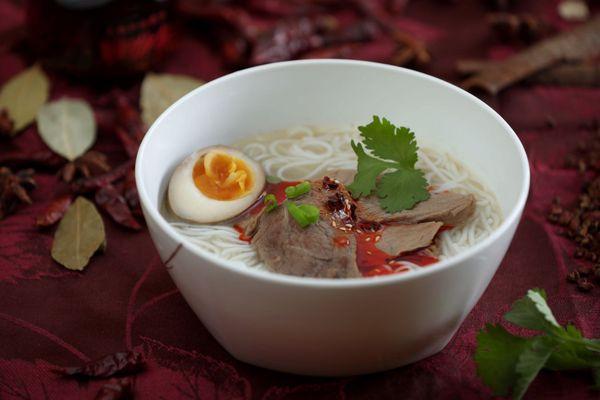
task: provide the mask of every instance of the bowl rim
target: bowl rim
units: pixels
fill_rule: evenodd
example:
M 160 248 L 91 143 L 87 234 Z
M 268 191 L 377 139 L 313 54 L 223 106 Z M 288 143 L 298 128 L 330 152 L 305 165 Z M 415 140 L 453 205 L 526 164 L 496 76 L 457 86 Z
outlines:
M 530 175 L 529 162 L 523 145 L 514 131 L 500 115 L 483 101 L 470 93 L 448 82 L 424 73 L 400 67 L 375 62 L 355 60 L 320 59 L 318 60 L 297 60 L 273 63 L 244 69 L 222 76 L 195 89 L 178 100 L 160 115 L 148 130 L 140 145 L 136 158 L 135 169 L 136 184 L 141 202 L 145 210 L 145 218 L 150 218 L 167 236 L 202 260 L 210 262 L 221 268 L 243 275 L 247 278 L 288 286 L 298 286 L 316 288 L 355 288 L 371 286 L 389 285 L 423 278 L 431 274 L 436 274 L 453 267 L 476 255 L 499 239 L 513 224 L 518 222 L 526 202 L 530 184 Z M 302 277 L 280 274 L 249 267 L 240 262 L 231 262 L 190 243 L 170 225 L 160 213 L 158 207 L 153 207 L 142 179 L 141 165 L 147 148 L 155 135 L 161 121 L 176 110 L 180 105 L 208 88 L 230 80 L 260 72 L 304 65 L 351 66 L 382 69 L 401 73 L 435 83 L 470 99 L 480 106 L 482 110 L 498 121 L 515 146 L 519 156 L 523 173 L 523 181 L 516 204 L 498 227 L 486 238 L 467 249 L 457 254 L 425 268 L 413 271 L 408 274 L 392 274 L 381 276 L 344 279 Z

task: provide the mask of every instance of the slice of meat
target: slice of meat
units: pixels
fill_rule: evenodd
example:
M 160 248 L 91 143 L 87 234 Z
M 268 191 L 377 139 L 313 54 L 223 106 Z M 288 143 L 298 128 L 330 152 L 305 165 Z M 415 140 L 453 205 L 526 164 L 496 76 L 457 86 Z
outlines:
M 382 209 L 379 204 L 379 199 L 375 196 L 371 196 L 358 200 L 361 205 L 358 211 L 363 219 L 382 222 L 414 223 L 428 221 L 441 221 L 448 225 L 456 226 L 463 222 L 473 213 L 475 206 L 475 199 L 473 195 L 464 195 L 452 192 L 444 192 L 436 194 L 432 194 L 429 200 L 418 203 L 413 209 L 391 214 Z M 326 175 L 333 179 L 337 180 L 344 185 L 349 185 L 353 181 L 356 171 L 351 169 L 337 169 L 328 171 Z
M 321 218 L 317 223 L 302 229 L 298 224 L 289 214 L 285 206 L 280 206 L 274 211 L 263 214 L 252 242 L 255 246 L 259 256 L 270 270 L 280 273 L 297 276 L 327 278 L 345 278 L 360 277 L 355 255 L 356 250 L 354 238 L 350 237 L 349 245 L 341 247 L 334 244 L 334 238 L 337 234 L 336 229 L 331 226 L 328 220 Z
M 350 235 L 348 245 L 342 246 L 336 244 L 334 238 L 342 233 L 335 226 L 341 226 L 351 220 L 355 205 L 349 194 L 341 184 L 330 190 L 321 180 L 312 183 L 312 188 L 309 193 L 293 200 L 300 204 L 313 204 L 321 209 L 320 221 L 302 229 L 289 213 L 285 205 L 281 205 L 270 212 L 264 212 L 258 216 L 251 217 L 240 224 L 245 230 L 246 235 L 250 236 L 260 258 L 271 271 L 296 276 L 327 278 L 349 278 L 361 276 L 356 263 L 356 245 L 354 237 Z
M 405 225 L 393 225 L 385 227 L 381 235 L 380 240 L 375 244 L 379 249 L 391 255 L 399 255 L 411 251 L 427 247 L 432 243 L 438 231 L 444 225 L 440 222 L 426 222 L 422 223 Z
M 443 193 L 432 194 L 429 199 L 418 203 L 412 209 L 394 213 L 389 213 L 382 209 L 379 204 L 379 199 L 375 196 L 370 196 L 359 200 L 358 216 L 364 219 L 377 221 L 385 223 L 393 223 L 412 224 L 421 222 L 436 221 L 442 222 L 446 225 L 457 226 L 459 225 L 471 216 L 475 208 L 475 197 L 471 194 L 465 195 L 453 192 L 441 192 Z

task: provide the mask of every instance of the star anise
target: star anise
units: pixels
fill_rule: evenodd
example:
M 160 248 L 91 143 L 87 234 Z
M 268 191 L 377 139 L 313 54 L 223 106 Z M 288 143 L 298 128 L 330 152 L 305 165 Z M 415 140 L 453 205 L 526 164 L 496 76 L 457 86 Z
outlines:
M 10 137 L 12 134 L 14 127 L 14 123 L 12 119 L 10 117 L 7 110 L 3 108 L 1 109 L 0 110 L 0 137 Z
M 66 164 L 63 167 L 59 172 L 65 182 L 71 182 L 78 175 L 88 178 L 99 174 L 107 172 L 111 169 L 107 161 L 107 156 L 98 151 L 90 150 L 73 161 Z
M 3 219 L 13 211 L 16 204 L 20 202 L 22 203 L 31 204 L 32 201 L 28 194 L 28 191 L 32 190 L 36 185 L 33 175 L 33 169 L 20 170 L 15 174 L 8 168 L 4 167 L 0 167 L 0 220 Z

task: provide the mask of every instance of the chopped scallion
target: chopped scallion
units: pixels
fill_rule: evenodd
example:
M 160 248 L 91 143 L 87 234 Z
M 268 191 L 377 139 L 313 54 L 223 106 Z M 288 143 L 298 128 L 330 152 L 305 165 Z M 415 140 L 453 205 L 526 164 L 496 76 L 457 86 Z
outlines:
M 289 186 L 285 188 L 285 193 L 287 198 L 290 199 L 296 198 L 300 196 L 309 192 L 311 188 L 311 185 L 309 181 L 305 181 L 293 186 Z
M 267 194 L 262 202 L 266 205 L 265 206 L 267 212 L 270 212 L 279 206 L 276 198 L 274 194 Z
M 318 220 L 320 215 L 319 208 L 313 205 L 308 204 L 304 204 L 298 205 L 293 202 L 288 201 L 284 204 L 286 204 L 287 209 L 290 214 L 299 225 L 303 228 L 305 228 L 312 224 L 316 223 Z

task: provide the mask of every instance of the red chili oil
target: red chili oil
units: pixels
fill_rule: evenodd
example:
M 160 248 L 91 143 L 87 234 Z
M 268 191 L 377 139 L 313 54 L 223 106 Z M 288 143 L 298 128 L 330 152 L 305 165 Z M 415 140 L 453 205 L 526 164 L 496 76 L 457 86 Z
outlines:
M 356 243 L 357 243 L 356 254 L 357 265 L 362 275 L 366 277 L 383 275 L 406 272 L 410 270 L 403 262 L 408 262 L 423 267 L 434 263 L 439 260 L 435 257 L 426 253 L 425 249 L 421 249 L 395 256 L 389 254 L 378 248 L 376 244 L 380 239 L 385 227 L 384 225 L 381 230 L 374 232 L 355 233 Z
M 239 233 L 239 240 L 244 241 L 248 243 L 251 243 L 251 237 L 246 235 L 244 230 L 240 225 L 236 224 L 232 227 Z

